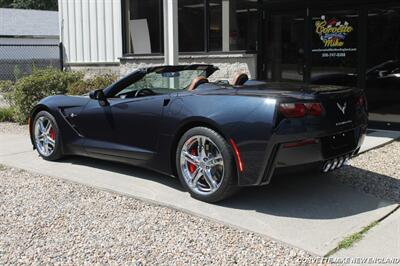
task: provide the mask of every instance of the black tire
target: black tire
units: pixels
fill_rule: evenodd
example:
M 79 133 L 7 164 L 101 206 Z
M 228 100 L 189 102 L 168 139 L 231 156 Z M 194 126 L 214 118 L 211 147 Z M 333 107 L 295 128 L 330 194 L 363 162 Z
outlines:
M 63 157 L 62 146 L 62 141 L 60 131 L 57 123 L 56 120 L 53 115 L 46 111 L 40 111 L 35 117 L 32 125 L 32 131 L 31 133 L 33 137 L 34 146 L 37 151 L 42 158 L 49 161 L 55 161 L 60 159 Z M 38 149 L 37 144 L 35 138 L 35 126 L 39 118 L 42 118 L 40 117 L 44 117 L 51 121 L 52 126 L 54 130 L 55 136 L 55 147 L 52 153 L 48 156 L 44 154 Z
M 204 127 L 196 127 L 187 131 L 181 138 L 178 144 L 176 154 L 176 167 L 179 179 L 183 187 L 190 193 L 193 198 L 206 202 L 213 203 L 221 201 L 231 196 L 239 190 L 237 184 L 237 169 L 234 154 L 231 147 L 223 137 L 212 129 Z M 207 137 L 217 146 L 223 158 L 224 168 L 224 172 L 223 177 L 218 189 L 211 194 L 205 195 L 197 193 L 188 185 L 182 172 L 180 161 L 182 149 L 186 141 L 193 137 L 198 135 Z

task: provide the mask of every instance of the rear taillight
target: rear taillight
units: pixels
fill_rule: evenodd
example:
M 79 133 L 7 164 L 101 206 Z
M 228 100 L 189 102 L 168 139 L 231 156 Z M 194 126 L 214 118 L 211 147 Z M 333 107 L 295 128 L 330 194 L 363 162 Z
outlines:
M 307 115 L 316 116 L 320 116 L 322 113 L 322 107 L 320 103 L 281 103 L 279 106 L 279 112 L 288 118 L 299 118 L 303 117 Z
M 306 103 L 305 105 L 307 112 L 308 115 L 316 116 L 320 116 L 322 112 L 322 107 L 320 103 Z
M 279 105 L 279 110 L 285 117 L 292 118 L 304 117 L 306 112 L 306 109 L 304 104 L 296 103 L 283 103 Z

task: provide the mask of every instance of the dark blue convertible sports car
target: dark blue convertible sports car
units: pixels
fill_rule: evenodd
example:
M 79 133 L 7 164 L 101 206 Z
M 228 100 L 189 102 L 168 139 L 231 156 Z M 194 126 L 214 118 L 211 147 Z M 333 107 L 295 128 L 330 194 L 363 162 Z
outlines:
M 269 183 L 273 175 L 283 171 L 311 168 L 327 172 L 339 168 L 352 156 L 358 152 L 364 138 L 368 121 L 367 104 L 363 91 L 355 88 L 296 84 L 272 83 L 251 80 L 244 74 L 236 75 L 231 82 L 225 81 L 208 82 L 208 78 L 218 69 L 211 65 L 182 65 L 178 66 L 161 66 L 138 70 L 116 82 L 104 90 L 97 90 L 86 96 L 52 96 L 44 99 L 32 110 L 30 122 L 31 142 L 42 158 L 55 161 L 65 155 L 79 155 L 121 162 L 151 169 L 177 177 L 194 198 L 209 202 L 217 202 L 231 195 L 240 187 L 264 185 Z

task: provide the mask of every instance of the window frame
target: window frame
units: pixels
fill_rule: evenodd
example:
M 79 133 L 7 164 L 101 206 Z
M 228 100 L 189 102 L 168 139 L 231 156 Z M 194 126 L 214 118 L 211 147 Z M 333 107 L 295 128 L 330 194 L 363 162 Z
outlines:
M 152 56 L 163 55 L 164 47 L 164 41 L 163 18 L 163 0 L 157 0 L 159 3 L 158 14 L 160 18 L 159 21 L 159 40 L 160 52 L 150 53 L 151 54 L 145 53 L 147 54 L 139 53 L 128 53 L 128 45 L 129 27 L 127 24 L 127 2 L 132 0 L 121 0 L 121 7 L 122 41 L 122 57 L 143 56 Z
M 204 21 L 203 19 L 204 27 L 204 50 L 198 51 L 187 52 L 183 52 L 179 51 L 179 55 L 185 55 L 224 54 L 258 54 L 260 50 L 260 36 L 257 36 L 257 46 L 255 50 L 232 50 L 228 51 L 218 50 L 210 50 L 209 30 L 210 24 L 210 0 L 203 0 L 204 6 Z M 128 35 L 127 16 L 127 11 L 126 9 L 128 0 L 121 0 L 121 4 L 122 34 L 122 57 L 149 56 L 164 56 L 164 39 L 163 16 L 163 0 L 159 0 L 159 8 L 158 12 L 161 19 L 159 24 L 160 30 L 160 52 L 153 53 L 147 54 L 142 54 L 128 53 L 127 39 L 129 34 Z M 262 4 L 262 0 L 257 1 L 258 10 L 258 14 L 259 20 L 262 20 L 263 12 Z

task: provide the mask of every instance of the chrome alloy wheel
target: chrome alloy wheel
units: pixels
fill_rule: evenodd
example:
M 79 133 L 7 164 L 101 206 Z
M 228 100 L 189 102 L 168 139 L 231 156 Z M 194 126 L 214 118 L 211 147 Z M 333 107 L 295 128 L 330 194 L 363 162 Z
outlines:
M 184 144 L 180 156 L 180 165 L 183 176 L 187 184 L 193 192 L 203 195 L 211 194 L 218 190 L 223 180 L 224 174 L 224 164 L 222 155 L 216 144 L 208 137 L 199 135 L 189 138 Z
M 36 147 L 41 155 L 46 156 L 46 157 L 51 156 L 55 149 L 56 145 L 56 136 L 54 128 L 50 119 L 46 117 L 42 116 L 37 119 L 34 126 L 34 135 Z

